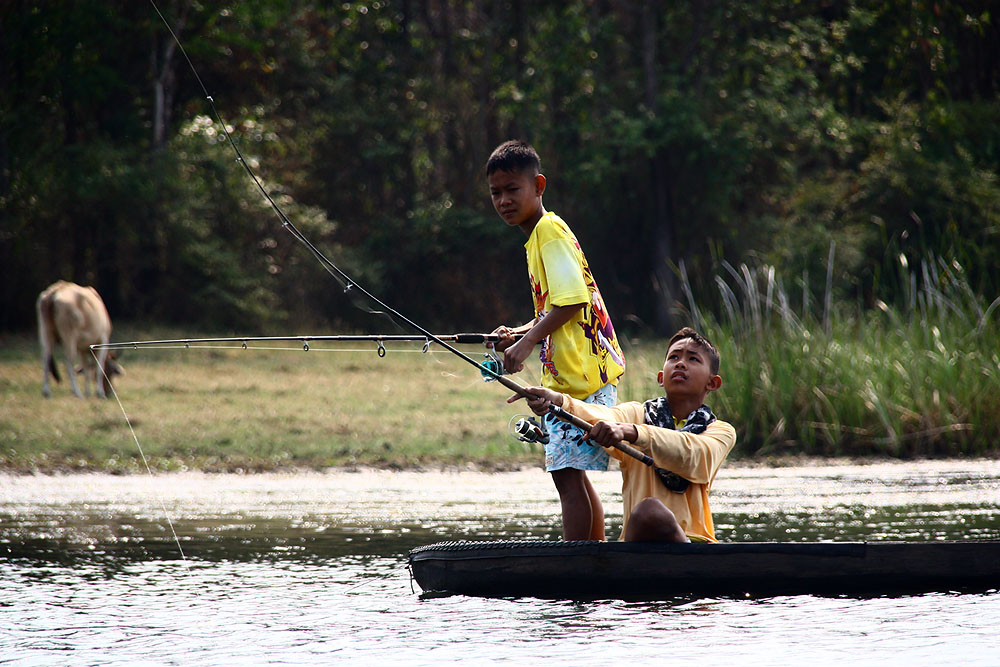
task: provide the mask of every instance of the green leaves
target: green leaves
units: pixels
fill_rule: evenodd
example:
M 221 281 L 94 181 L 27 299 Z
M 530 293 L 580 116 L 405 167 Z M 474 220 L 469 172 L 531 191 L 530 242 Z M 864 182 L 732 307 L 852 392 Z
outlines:
M 520 269 L 519 238 L 497 239 L 481 168 L 492 147 L 513 136 L 528 139 L 538 147 L 549 182 L 545 205 L 565 217 L 580 238 L 617 322 L 665 322 L 683 296 L 664 268 L 685 262 L 694 301 L 721 317 L 726 307 L 713 282 L 722 262 L 764 261 L 797 276 L 824 261 L 831 240 L 837 244 L 838 266 L 832 289 L 838 300 L 894 304 L 901 296 L 894 261 L 932 254 L 961 262 L 972 290 L 999 293 L 1000 129 L 1000 30 L 986 0 L 963 4 L 858 0 L 818 5 L 788 0 L 677 3 L 537 2 L 339 2 L 165 0 L 160 4 L 248 159 L 315 243 L 358 272 L 380 296 L 404 295 L 409 308 L 442 323 L 469 317 L 490 326 L 491 312 L 531 314 L 526 287 L 507 283 Z M 279 222 L 235 163 L 195 78 L 180 55 L 168 58 L 169 35 L 147 4 L 85 0 L 39 9 L 26 1 L 1 9 L 8 39 L 0 47 L 0 205 L 4 213 L 0 258 L 10 290 L 0 297 L 0 326 L 30 327 L 33 305 L 15 295 L 36 293 L 56 276 L 98 283 L 114 311 L 181 321 L 206 317 L 237 323 L 317 321 L 330 326 L 362 326 L 309 256 L 285 243 Z M 481 303 L 440 292 L 457 284 L 491 292 Z M 208 307 L 189 307 L 172 297 L 181 287 L 206 296 Z M 438 281 L 417 290 L 412 276 L 426 276 L 430 266 Z M 805 278 L 825 288 L 821 270 Z

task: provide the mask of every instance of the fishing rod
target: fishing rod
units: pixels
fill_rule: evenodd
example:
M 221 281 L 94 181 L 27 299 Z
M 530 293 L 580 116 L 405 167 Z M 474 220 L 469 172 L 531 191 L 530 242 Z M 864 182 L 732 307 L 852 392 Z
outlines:
M 307 248 L 330 275 L 339 282 L 348 296 L 356 299 L 361 295 L 379 307 L 382 311 L 368 310 L 369 313 L 393 316 L 428 340 L 437 344 L 464 361 L 476 367 L 487 380 L 493 379 L 525 400 L 534 396 L 523 386 L 503 375 L 503 365 L 481 363 L 465 354 L 446 341 L 403 315 L 369 292 L 328 259 L 289 219 L 270 195 L 244 157 L 227 126 L 183 45 L 156 4 L 155 0 L 149 1 L 186 60 L 214 115 L 221 127 L 227 141 L 237 155 L 237 160 L 259 191 L 282 222 L 282 227 Z M 554 417 L 578 427 L 588 434 L 592 425 L 557 406 L 550 406 L 549 411 Z M 614 447 L 659 471 L 654 465 L 651 457 L 624 443 L 619 443 Z
M 422 352 L 427 354 L 433 341 L 446 341 L 458 344 L 484 344 L 500 342 L 499 334 L 467 333 L 437 334 L 432 338 L 421 335 L 394 335 L 372 334 L 275 336 L 243 336 L 146 340 L 96 344 L 91 346 L 91 351 L 100 349 L 117 350 L 147 348 L 170 349 L 181 347 L 186 349 L 211 346 L 222 343 L 239 343 L 244 350 L 251 348 L 247 343 L 301 342 L 303 351 L 309 351 L 312 342 L 376 342 L 378 357 L 385 357 L 387 351 L 384 343 L 401 342 L 423 342 Z M 491 349 L 484 356 L 484 361 L 478 363 L 485 380 L 493 380 L 495 375 L 503 373 L 503 360 Z M 255 349 L 279 349 L 272 347 L 252 348 Z M 524 334 L 514 334 L 514 338 L 521 338 Z
M 452 334 L 437 334 L 432 337 L 421 335 L 393 335 L 371 334 L 272 336 L 244 336 L 188 338 L 113 342 L 90 345 L 92 351 L 101 349 L 114 350 L 149 348 L 182 348 L 187 349 L 207 344 L 224 343 L 238 343 L 244 349 L 251 349 L 248 343 L 263 342 L 302 342 L 304 351 L 310 351 L 310 342 L 377 342 L 377 354 L 383 358 L 386 354 L 384 343 L 399 342 L 423 342 L 422 352 L 427 353 L 432 342 L 445 341 L 461 344 L 482 344 L 500 342 L 499 334 L 469 333 Z M 547 443 L 548 437 L 541 425 L 531 418 L 517 420 L 513 428 L 514 435 L 522 442 Z M 502 359 L 495 355 L 487 354 L 485 361 L 476 363 L 485 380 L 491 381 L 503 375 Z M 634 449 L 632 456 L 652 466 L 652 459 Z M 577 425 L 571 415 L 566 414 L 563 419 Z M 527 398 L 531 395 L 514 389 L 521 397 Z M 555 415 L 560 408 L 552 406 L 551 412 Z M 521 338 L 524 334 L 513 334 L 514 338 Z M 588 427 L 584 431 L 589 431 L 589 423 L 580 421 Z M 627 453 L 627 444 L 620 448 Z
M 268 336 L 243 336 L 169 339 L 114 342 L 92 345 L 92 349 L 137 349 L 141 347 L 175 347 L 180 346 L 189 347 L 193 345 L 209 343 L 242 343 L 245 349 L 248 342 L 286 342 L 293 341 L 302 342 L 306 351 L 310 342 L 353 342 L 366 341 L 379 343 L 379 355 L 384 356 L 384 347 L 380 343 L 393 342 L 423 342 L 425 352 L 431 342 L 446 341 L 458 344 L 482 344 L 499 342 L 500 338 L 499 334 L 465 333 L 456 334 L 437 334 L 432 336 L 420 335 L 389 335 L 375 334 Z
M 195 343 L 230 343 L 296 341 L 308 342 L 313 341 L 331 341 L 335 342 L 356 341 L 369 341 L 390 343 L 403 342 L 423 342 L 441 340 L 459 344 L 496 343 L 500 342 L 500 334 L 493 334 L 460 333 L 462 334 L 437 334 L 432 337 L 426 336 L 410 336 L 403 334 L 353 334 L 282 336 L 226 336 L 219 338 L 172 338 L 161 340 L 134 340 L 115 343 L 100 343 L 90 346 L 97 350 L 117 350 L 131 348 L 147 347 L 153 345 L 189 345 Z M 518 338 L 524 334 L 516 334 Z

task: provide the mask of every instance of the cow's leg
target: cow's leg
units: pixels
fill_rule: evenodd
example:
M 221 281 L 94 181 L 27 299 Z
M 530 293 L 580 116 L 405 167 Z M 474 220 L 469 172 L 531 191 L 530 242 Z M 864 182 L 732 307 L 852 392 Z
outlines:
M 43 349 L 42 361 L 43 373 L 43 383 L 42 390 L 43 396 L 47 398 L 51 396 L 50 381 L 50 369 L 53 363 L 52 352 L 50 349 Z
M 42 355 L 43 381 L 42 392 L 44 397 L 48 398 L 51 394 L 50 383 L 50 372 L 58 380 L 58 373 L 53 361 L 54 335 L 52 322 L 51 303 L 50 299 L 46 298 L 46 293 L 42 293 L 37 299 L 36 306 L 38 325 L 39 341 Z
M 81 355 L 81 362 L 78 373 L 82 378 L 81 382 L 83 386 L 83 393 L 88 399 L 91 395 L 91 377 L 92 373 L 88 364 L 84 363 L 83 357 Z
M 73 361 L 73 351 L 75 348 L 75 342 L 72 344 L 66 344 L 64 341 L 65 353 L 65 362 L 67 371 L 72 387 L 74 393 L 78 398 L 83 398 L 83 394 L 82 394 L 76 379 L 76 373 Z
M 94 368 L 94 376 L 97 395 L 103 399 L 107 398 L 103 374 L 106 373 L 106 361 L 109 351 L 105 348 L 100 348 L 97 353 L 97 362 Z M 93 352 L 88 349 L 88 352 L 93 359 Z M 108 341 L 102 341 L 105 343 Z

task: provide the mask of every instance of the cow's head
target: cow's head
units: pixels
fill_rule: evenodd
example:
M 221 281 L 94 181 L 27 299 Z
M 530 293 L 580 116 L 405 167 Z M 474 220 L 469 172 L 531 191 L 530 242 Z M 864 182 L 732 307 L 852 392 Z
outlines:
M 106 394 L 110 394 L 111 390 L 110 382 L 113 375 L 125 375 L 125 368 L 117 361 L 117 353 L 109 353 L 105 360 L 104 367 L 104 371 L 101 376 L 100 381 Z

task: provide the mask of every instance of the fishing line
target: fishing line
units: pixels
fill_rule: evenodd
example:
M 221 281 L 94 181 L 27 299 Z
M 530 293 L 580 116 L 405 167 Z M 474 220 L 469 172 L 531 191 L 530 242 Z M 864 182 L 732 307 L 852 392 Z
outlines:
M 104 368 L 100 364 L 95 351 L 95 346 L 91 346 L 90 350 L 96 367 L 100 369 L 102 375 L 116 400 L 128 426 L 141 457 L 150 479 L 156 479 L 143 450 L 129 416 L 126 411 L 120 398 Z M 182 560 L 186 560 L 183 550 L 169 513 L 162 498 L 151 483 L 148 488 L 157 499 L 167 521 L 171 533 L 180 553 Z
M 392 315 L 411 323 L 360 286 L 321 252 L 289 219 L 267 191 L 243 155 L 215 104 L 214 99 L 203 82 L 180 40 L 154 1 L 150 0 L 151 4 L 180 50 L 220 125 L 225 138 L 236 154 L 236 161 L 240 164 L 255 186 L 282 222 L 282 226 L 307 248 L 329 274 L 339 283 L 353 305 L 364 312 L 384 317 L 396 327 L 401 328 Z M 383 310 L 373 309 L 363 302 L 363 297 L 379 305 Z

